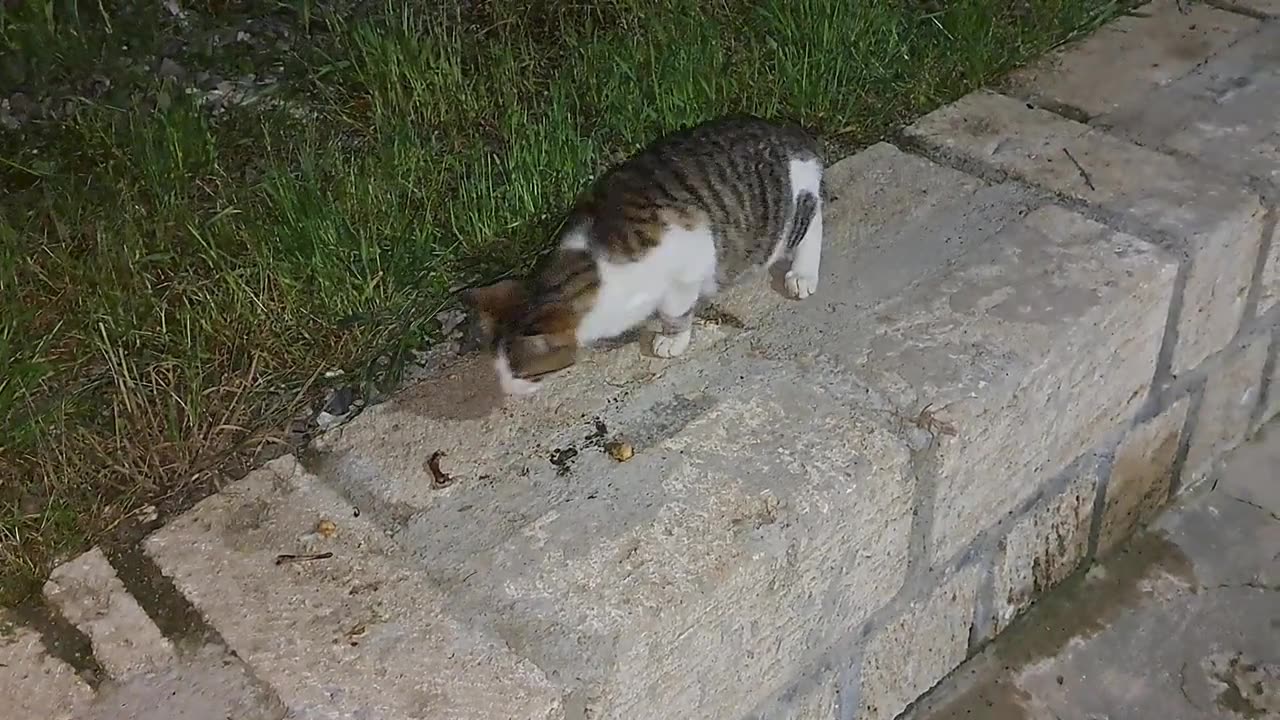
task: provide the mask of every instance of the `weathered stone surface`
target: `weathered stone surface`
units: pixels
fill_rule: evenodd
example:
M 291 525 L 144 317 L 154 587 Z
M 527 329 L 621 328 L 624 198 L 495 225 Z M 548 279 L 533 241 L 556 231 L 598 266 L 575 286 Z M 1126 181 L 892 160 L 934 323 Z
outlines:
M 1267 358 L 1269 339 L 1261 338 L 1251 342 L 1238 352 L 1225 359 L 1220 367 L 1210 372 L 1205 385 L 1204 394 L 1185 463 L 1184 481 L 1189 487 L 1204 479 L 1212 468 L 1213 461 L 1242 442 L 1248 434 L 1252 413 L 1259 399 L 1262 371 Z
M 106 672 L 114 678 L 121 678 L 131 673 L 161 667 L 173 660 L 174 648 L 125 588 L 101 550 L 96 548 L 55 569 L 44 587 L 44 596 L 70 621 L 90 638 L 96 658 Z
M 1080 463 L 1066 489 L 1058 495 L 1047 499 L 1016 523 L 1004 539 L 993 572 L 993 628 L 999 633 L 1042 593 L 1052 588 L 1072 573 L 1086 557 L 1098 477 L 1098 463 L 1091 458 Z
M 1106 494 L 1098 541 L 1098 553 L 1106 553 L 1127 538 L 1141 525 L 1149 521 L 1168 500 L 1175 470 L 1175 464 L 1189 405 L 1189 398 L 1183 398 L 1152 419 L 1130 430 L 1116 450 Z
M 39 635 L 0 610 L 0 699 L 4 706 L 4 717 L 17 719 L 36 718 L 43 720 L 78 720 L 80 713 L 92 702 L 93 692 L 66 663 L 48 654 Z
M 1257 308 L 1257 313 L 1261 315 L 1268 312 L 1280 302 L 1280 222 L 1273 220 L 1270 225 L 1270 240 L 1269 253 L 1264 265 L 1260 280 Z
M 1042 102 L 1068 105 L 1094 116 L 1137 104 L 1150 92 L 1179 78 L 1259 25 L 1257 20 L 1199 3 L 1181 3 L 1176 0 L 1157 0 L 1141 7 L 1136 14 L 1123 16 L 1083 39 L 1049 55 L 1012 74 L 1005 84 L 1015 94 Z
M 1280 329 L 1273 331 L 1272 350 L 1273 363 L 1271 367 L 1270 378 L 1266 396 L 1263 400 L 1265 404 L 1260 414 L 1259 423 L 1265 423 L 1280 415 Z
M 1152 148 L 1168 148 L 1191 156 L 1231 177 L 1259 179 L 1280 188 L 1280 104 L 1275 99 L 1280 96 L 1280 23 L 1267 23 L 1260 31 L 1245 36 L 1240 42 L 1186 76 L 1152 93 L 1140 103 L 1125 106 L 1097 121 Z
M 1242 8 L 1271 17 L 1280 17 L 1280 0 L 1231 0 L 1230 5 L 1237 7 Z
M 298 717 L 323 718 L 375 717 L 487 719 L 495 717 L 560 718 L 561 699 L 535 666 L 514 657 L 500 641 L 480 635 L 454 619 L 446 600 L 411 568 L 399 561 L 389 539 L 287 456 L 250 475 L 149 537 L 145 550 L 234 650 Z M 333 557 L 276 565 L 276 555 L 332 552 Z M 336 523 L 336 535 L 327 539 L 315 529 L 324 518 Z
M 225 648 L 215 645 L 206 645 L 180 652 L 171 664 L 132 673 L 122 682 L 106 683 L 101 687 L 93 704 L 78 720 L 283 720 L 288 710 L 271 691 L 249 674 L 242 661 L 226 654 Z
M 934 431 L 938 481 L 933 514 L 933 562 L 944 562 L 981 532 L 1029 498 L 1039 486 L 1126 421 L 1148 390 L 1166 319 L 1176 266 L 1159 249 L 1052 205 L 1030 213 L 1022 223 L 1006 227 L 994 241 L 966 254 L 951 272 L 874 309 L 879 325 L 870 333 L 845 340 L 837 328 L 823 331 L 841 347 L 862 348 L 857 365 L 869 384 L 882 389 L 901 416 Z M 1052 423 L 1038 423 L 1036 418 L 1054 418 Z
M 1224 185 L 1217 175 L 1195 164 L 1150 150 L 1001 95 L 981 90 L 927 116 L 906 130 L 911 137 L 963 160 L 1009 173 L 1048 190 L 1104 206 L 1112 212 L 1128 215 L 1168 235 L 1180 245 L 1169 249 L 1188 255 L 1191 263 L 1178 321 L 1178 341 L 1172 356 L 1172 372 L 1181 373 L 1192 368 L 1228 343 L 1238 329 L 1258 254 L 1265 214 L 1259 198 L 1244 189 Z
M 841 716 L 839 704 L 839 685 L 841 681 L 840 674 L 828 668 L 822 668 L 804 683 L 791 688 L 789 692 L 773 701 L 764 710 L 748 714 L 743 720 L 839 720 Z
M 967 657 L 968 638 L 973 619 L 979 572 L 970 566 L 938 585 L 932 595 L 905 611 L 900 618 L 874 636 L 868 644 L 862 670 L 860 719 L 865 720 L 892 720 L 913 701 L 932 687 Z
M 867 390 L 824 359 L 725 357 L 717 364 L 729 383 L 673 387 L 671 375 L 600 418 L 611 430 L 636 439 L 636 458 L 620 465 L 598 450 L 585 448 L 569 472 L 553 471 L 503 479 L 510 486 L 501 495 L 470 488 L 416 517 L 398 539 L 416 548 L 426 573 L 446 588 L 455 606 L 474 608 L 515 651 L 572 685 L 593 718 L 738 717 L 757 706 L 789 676 L 789 669 L 851 630 L 896 593 L 905 575 L 913 482 L 908 451 L 875 410 Z M 539 515 L 520 517 L 528 504 L 511 500 L 517 491 L 558 486 L 576 490 Z

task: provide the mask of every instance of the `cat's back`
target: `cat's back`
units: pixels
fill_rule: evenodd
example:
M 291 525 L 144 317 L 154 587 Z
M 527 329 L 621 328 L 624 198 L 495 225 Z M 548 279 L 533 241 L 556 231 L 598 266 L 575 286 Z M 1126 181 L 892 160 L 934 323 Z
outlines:
M 677 219 L 701 216 L 728 235 L 736 228 L 762 228 L 767 236 L 780 230 L 790 209 L 789 163 L 821 161 L 821 146 L 817 139 L 799 125 L 746 115 L 732 115 L 717 118 L 662 136 L 633 156 L 605 173 L 596 181 L 577 210 L 581 220 L 591 225 L 592 249 L 614 256 L 639 257 L 659 242 L 662 228 Z

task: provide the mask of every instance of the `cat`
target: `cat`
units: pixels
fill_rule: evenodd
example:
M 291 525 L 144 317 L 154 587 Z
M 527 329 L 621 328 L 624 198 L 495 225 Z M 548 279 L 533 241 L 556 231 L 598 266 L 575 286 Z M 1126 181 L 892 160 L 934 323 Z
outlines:
M 690 344 L 695 306 L 753 266 L 769 268 L 781 258 L 792 260 L 783 282 L 789 296 L 804 300 L 818 289 L 823 236 L 821 187 L 824 167 L 819 141 L 797 125 L 776 123 L 751 116 L 721 117 L 666 135 L 601 176 L 578 200 L 559 230 L 557 245 L 527 279 L 509 279 L 462 293 L 489 346 L 504 394 L 533 393 L 543 378 L 574 364 L 579 348 L 618 336 L 658 317 L 661 329 L 653 336 L 652 353 L 665 359 L 682 355 Z

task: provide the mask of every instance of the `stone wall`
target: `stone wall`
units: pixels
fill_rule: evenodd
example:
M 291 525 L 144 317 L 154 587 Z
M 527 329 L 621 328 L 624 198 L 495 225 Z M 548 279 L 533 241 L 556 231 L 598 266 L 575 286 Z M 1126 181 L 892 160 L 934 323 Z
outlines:
M 1172 0 L 1154 3 L 1008 79 L 920 119 L 893 142 L 876 145 L 829 168 L 822 288 L 806 302 L 783 301 L 763 277 L 724 294 L 700 319 L 690 354 L 672 362 L 641 356 L 633 344 L 594 353 L 532 397 L 497 405 L 487 365 L 469 357 L 320 439 L 305 457 L 277 460 L 163 527 L 126 559 L 91 553 L 59 569 L 46 589 L 47 600 L 87 642 L 112 683 L 97 698 L 146 697 L 157 703 L 179 681 L 223 667 L 219 697 L 240 697 L 239 717 L 296 717 L 891 720 L 1058 582 L 1126 538 L 1173 498 L 1210 476 L 1215 461 L 1279 411 L 1280 258 L 1274 193 L 1280 176 L 1280 26 L 1268 1 L 1182 8 Z M 26 631 L 0 637 L 0 661 L 47 668 L 41 688 L 64 684 L 82 706 L 92 692 L 58 660 L 35 652 Z M 438 450 L 454 484 L 439 488 L 427 462 Z M 621 463 L 603 449 L 613 439 L 629 441 L 636 456 Z M 0 691 L 31 680 L 0 668 Z M 279 554 L 322 554 L 301 562 L 277 561 Z

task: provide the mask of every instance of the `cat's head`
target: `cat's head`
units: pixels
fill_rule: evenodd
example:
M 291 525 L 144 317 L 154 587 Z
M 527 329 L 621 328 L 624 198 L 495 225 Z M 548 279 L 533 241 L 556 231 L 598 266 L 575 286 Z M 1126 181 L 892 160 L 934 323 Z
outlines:
M 575 364 L 578 347 L 576 332 L 579 317 L 570 303 L 555 300 L 535 291 L 524 281 L 511 279 L 463 291 L 463 300 L 472 310 L 476 333 L 494 357 L 494 365 L 503 393 L 519 395 L 528 394 L 537 390 L 542 378 Z

